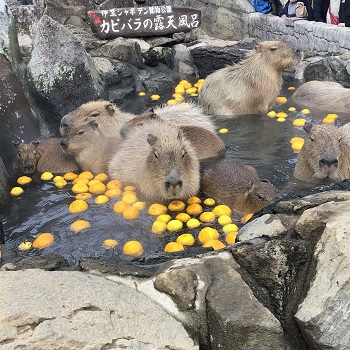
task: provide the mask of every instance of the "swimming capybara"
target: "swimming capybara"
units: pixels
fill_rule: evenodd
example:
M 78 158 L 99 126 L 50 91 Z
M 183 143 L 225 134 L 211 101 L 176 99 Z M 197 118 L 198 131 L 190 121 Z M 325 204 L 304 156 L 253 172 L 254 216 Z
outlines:
M 339 83 L 328 81 L 310 81 L 303 84 L 293 93 L 292 98 L 298 104 L 303 107 L 315 108 L 315 109 L 327 111 L 333 113 L 349 113 L 350 109 L 350 89 L 344 87 Z
M 115 137 L 120 131 L 120 129 L 124 123 L 135 117 L 135 115 L 121 111 L 116 105 L 108 101 L 99 100 L 89 102 L 82 105 L 75 110 L 64 116 L 61 120 L 60 131 L 62 136 L 66 136 L 71 128 L 77 129 L 81 126 L 86 124 L 93 120 L 98 121 L 101 134 L 107 137 Z M 189 104 L 187 105 L 160 106 L 154 109 L 154 112 L 167 121 L 177 125 L 195 125 L 200 126 L 213 132 L 215 132 L 215 126 L 210 116 L 205 115 L 199 107 L 194 104 Z
M 83 124 L 78 127 L 71 127 L 68 132 L 61 140 L 61 146 L 64 152 L 74 158 L 83 171 L 89 171 L 94 174 L 98 174 L 102 172 L 107 172 L 108 164 L 121 142 L 121 138 L 117 135 L 114 137 L 108 137 L 104 136 L 100 128 L 100 124 L 95 120 L 90 120 L 87 124 Z
M 78 164 L 75 161 L 73 157 L 68 155 L 63 152 L 60 144 L 61 138 L 49 138 L 40 141 L 36 140 L 26 143 L 15 141 L 14 144 L 17 148 L 17 152 L 15 160 L 15 163 L 21 172 L 25 174 L 30 174 L 36 171 L 42 172 L 63 173 L 71 171 L 77 171 L 80 169 Z
M 108 173 L 111 178 L 118 179 L 124 183 L 135 185 L 140 192 L 146 197 L 151 200 L 160 201 L 164 201 L 172 199 L 184 199 L 196 195 L 199 189 L 200 174 L 198 157 L 190 142 L 186 140 L 180 128 L 174 125 L 167 123 L 161 123 L 157 122 L 149 123 L 141 128 L 136 128 L 130 137 L 124 140 L 109 164 Z
M 199 94 L 199 104 L 205 112 L 213 115 L 234 117 L 238 115 L 266 113 L 275 103 L 282 86 L 282 73 L 284 69 L 291 67 L 299 63 L 303 57 L 303 52 L 297 47 L 291 44 L 280 41 L 264 41 L 256 46 L 248 55 L 245 59 L 235 65 L 223 68 L 209 75 L 203 84 Z
M 218 199 L 227 205 L 232 209 L 244 213 L 253 213 L 261 209 L 271 203 L 282 198 L 282 193 L 268 181 L 261 181 L 255 168 L 251 166 L 239 163 L 233 160 L 225 160 L 220 161 L 212 167 L 203 172 L 201 182 L 201 188 L 207 195 Z
M 189 125 L 180 125 L 179 127 L 182 131 L 185 137 L 191 144 L 194 149 L 195 150 L 200 161 L 205 160 L 223 155 L 225 152 L 225 145 L 223 141 L 214 133 L 206 129 L 199 126 Z M 127 138 L 129 134 L 133 132 L 135 128 L 142 127 L 149 122 L 157 121 L 164 124 L 165 120 L 150 110 L 149 112 L 143 114 L 135 117 L 123 125 L 120 131 L 121 136 L 125 139 Z
M 296 165 L 294 171 L 294 176 L 299 179 L 307 182 L 321 184 L 328 184 L 341 181 L 350 177 L 350 146 L 342 136 L 341 130 L 336 125 L 313 125 L 306 123 L 303 128 L 309 135 L 304 144 L 298 156 Z

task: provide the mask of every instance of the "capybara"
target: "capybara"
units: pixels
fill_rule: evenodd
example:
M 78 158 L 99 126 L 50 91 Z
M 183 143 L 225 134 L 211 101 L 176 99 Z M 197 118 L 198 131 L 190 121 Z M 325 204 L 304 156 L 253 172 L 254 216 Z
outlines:
M 135 115 L 121 111 L 116 105 L 108 101 L 100 100 L 86 103 L 75 110 L 64 116 L 61 120 L 60 131 L 62 136 L 65 136 L 71 128 L 77 129 L 81 126 L 86 124 L 93 120 L 98 121 L 101 134 L 107 137 L 114 137 L 118 134 L 123 124 L 129 120 L 135 117 Z M 213 132 L 215 132 L 215 126 L 210 116 L 205 115 L 195 104 L 190 104 L 186 105 L 176 105 L 170 106 L 166 105 L 155 108 L 154 112 L 167 121 L 177 125 L 195 125 L 200 126 Z
M 152 123 L 148 123 L 144 127 L 135 129 L 130 136 L 122 143 L 109 164 L 108 173 L 111 178 L 118 179 L 124 183 L 135 185 L 140 192 L 148 199 L 158 201 L 164 201 L 172 199 L 185 199 L 198 193 L 200 177 L 199 161 L 195 151 L 189 142 L 185 139 L 180 128 L 169 123 L 161 123 L 157 122 Z
M 296 165 L 294 171 L 294 176 L 299 179 L 307 182 L 321 184 L 328 184 L 338 182 L 350 177 L 350 147 L 343 137 L 340 129 L 334 125 L 313 125 L 306 123 L 303 128 L 309 135 L 304 144 L 298 156 Z
M 61 140 L 61 146 L 64 152 L 74 157 L 74 158 L 83 171 L 89 171 L 95 174 L 103 172 L 107 172 L 108 164 L 121 142 L 121 138 L 117 135 L 114 137 L 108 137 L 104 136 L 100 128 L 100 124 L 95 120 L 90 120 L 87 124 L 83 124 L 78 127 L 71 127 L 68 132 Z
M 261 181 L 255 168 L 251 166 L 239 163 L 231 159 L 225 159 L 220 161 L 212 167 L 203 172 L 201 182 L 201 190 L 209 196 L 218 199 L 227 205 L 232 209 L 244 213 L 253 213 L 261 209 L 271 203 L 282 198 L 282 193 L 269 182 L 265 180 Z
M 328 81 L 310 81 L 301 85 L 292 95 L 292 99 L 302 107 L 307 107 L 330 112 L 333 113 L 349 113 L 350 109 L 350 89 L 344 87 L 339 83 Z
M 15 160 L 15 163 L 21 172 L 25 174 L 30 174 L 36 171 L 42 172 L 63 173 L 71 171 L 77 171 L 80 169 L 78 164 L 75 161 L 73 157 L 64 153 L 60 145 L 60 138 L 49 138 L 40 141 L 36 140 L 26 143 L 15 141 L 14 144 L 17 148 L 17 152 Z
M 190 142 L 192 146 L 195 150 L 200 161 L 205 160 L 223 155 L 225 152 L 225 145 L 223 141 L 214 133 L 206 129 L 199 126 L 189 125 L 180 125 L 179 127 L 182 131 L 186 139 Z M 135 117 L 123 125 L 120 131 L 122 138 L 126 139 L 128 136 L 135 128 L 142 127 L 149 122 L 153 122 L 156 120 L 160 123 L 165 123 L 164 119 L 159 116 L 150 110 L 149 112 Z
M 297 47 L 291 44 L 280 41 L 264 41 L 259 44 L 249 53 L 245 59 L 235 65 L 226 67 L 214 72 L 208 76 L 203 84 L 199 94 L 199 104 L 205 112 L 213 115 L 234 117 L 238 115 L 266 113 L 275 103 L 282 86 L 282 73 L 284 69 L 291 67 L 299 63 L 303 57 L 303 52 Z

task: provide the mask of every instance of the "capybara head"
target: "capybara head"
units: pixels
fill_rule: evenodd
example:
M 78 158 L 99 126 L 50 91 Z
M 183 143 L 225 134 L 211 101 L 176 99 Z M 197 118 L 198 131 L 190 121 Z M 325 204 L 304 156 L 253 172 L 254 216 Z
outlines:
M 293 44 L 281 41 L 265 41 L 256 45 L 255 49 L 251 51 L 248 55 L 248 57 L 257 56 L 260 58 L 262 67 L 267 67 L 271 66 L 280 71 L 293 66 L 299 63 L 303 58 L 303 51 L 299 48 Z
M 349 162 L 350 154 L 349 146 L 344 142 L 340 131 L 338 127 L 334 125 L 313 125 L 306 123 L 304 129 L 309 135 L 304 144 L 299 154 L 296 166 L 294 172 L 294 176 L 304 181 L 322 184 L 331 183 L 344 180 L 350 176 Z
M 37 148 L 39 144 L 39 140 L 34 140 L 29 143 L 22 143 L 18 141 L 14 141 L 13 143 L 17 149 L 17 153 L 16 155 L 15 162 L 18 168 L 25 174 L 29 174 L 34 173 L 37 169 L 37 164 L 40 158 L 40 153 Z
M 92 121 L 102 117 L 110 117 L 114 116 L 115 111 L 117 107 L 111 102 L 102 100 L 92 101 L 84 104 L 79 107 L 66 115 L 61 119 L 60 130 L 61 135 L 65 137 L 72 127 L 79 127 Z

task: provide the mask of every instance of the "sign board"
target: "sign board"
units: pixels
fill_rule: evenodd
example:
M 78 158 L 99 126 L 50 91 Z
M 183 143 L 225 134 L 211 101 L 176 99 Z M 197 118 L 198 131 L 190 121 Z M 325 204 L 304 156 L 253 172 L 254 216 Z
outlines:
M 90 11 L 88 13 L 92 30 L 95 33 L 102 39 L 121 37 L 138 37 L 162 35 L 179 32 L 186 32 L 198 27 L 201 23 L 201 11 L 196 9 L 182 7 L 162 6 L 151 6 L 147 7 L 133 7 L 117 8 L 108 10 Z

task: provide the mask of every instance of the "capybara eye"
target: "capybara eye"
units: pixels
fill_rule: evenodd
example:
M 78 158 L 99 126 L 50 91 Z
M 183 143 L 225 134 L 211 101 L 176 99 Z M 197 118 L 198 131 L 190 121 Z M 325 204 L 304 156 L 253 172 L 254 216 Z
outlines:
M 21 153 L 19 152 L 18 151 L 18 156 L 21 157 Z
M 338 140 L 338 142 L 341 142 L 342 140 L 341 136 Z
M 156 152 L 154 152 L 154 155 L 157 160 L 158 158 L 158 156 Z
M 35 151 L 34 150 L 33 155 L 36 155 L 38 153 Z
M 91 117 L 95 117 L 99 116 L 100 113 L 96 112 L 96 113 L 91 114 Z
M 143 123 L 141 122 L 136 125 L 138 126 L 143 126 Z
M 84 130 L 81 130 L 77 132 L 77 135 L 83 135 L 84 134 Z
M 183 159 L 185 157 L 186 153 L 187 152 L 183 150 L 182 155 Z
M 277 47 L 272 47 L 271 46 L 270 51 L 276 51 L 277 49 Z
M 311 141 L 313 141 L 314 143 L 315 139 L 314 136 L 310 136 Z
M 264 197 L 259 194 L 257 194 L 257 196 L 260 201 L 264 201 Z

